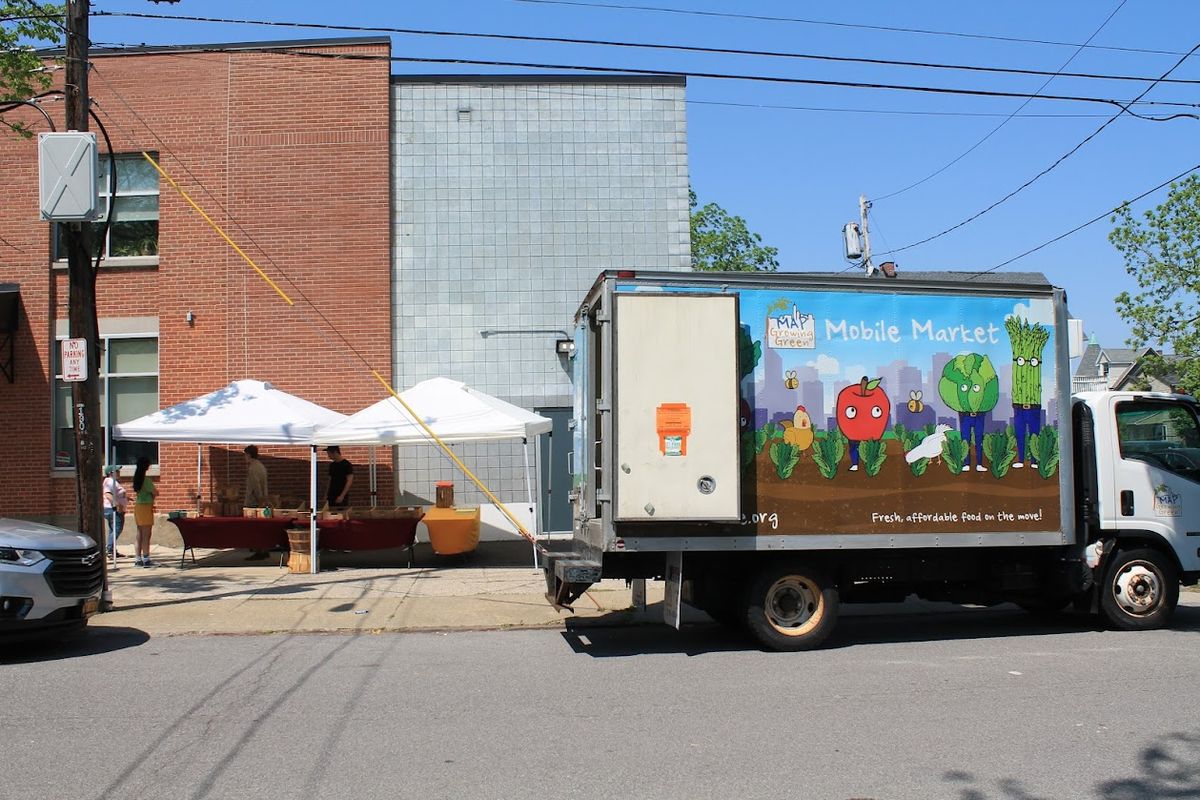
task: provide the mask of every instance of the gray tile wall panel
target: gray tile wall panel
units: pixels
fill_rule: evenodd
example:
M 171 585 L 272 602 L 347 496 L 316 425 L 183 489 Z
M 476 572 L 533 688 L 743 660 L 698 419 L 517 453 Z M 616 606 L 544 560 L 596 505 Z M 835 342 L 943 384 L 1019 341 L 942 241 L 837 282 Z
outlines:
M 603 268 L 689 269 L 688 184 L 684 87 L 675 85 L 558 83 L 408 83 L 393 81 L 394 375 L 399 388 L 439 375 L 459 380 L 526 408 L 570 405 L 569 363 L 553 351 L 556 335 L 528 333 L 480 336 L 480 330 L 570 329 L 572 316 L 585 291 Z M 525 500 L 522 450 L 518 445 L 460 445 L 461 457 L 503 501 Z M 416 495 L 431 497 L 434 479 L 455 479 L 459 504 L 486 502 L 447 459 L 432 448 L 418 447 L 400 453 L 398 485 Z

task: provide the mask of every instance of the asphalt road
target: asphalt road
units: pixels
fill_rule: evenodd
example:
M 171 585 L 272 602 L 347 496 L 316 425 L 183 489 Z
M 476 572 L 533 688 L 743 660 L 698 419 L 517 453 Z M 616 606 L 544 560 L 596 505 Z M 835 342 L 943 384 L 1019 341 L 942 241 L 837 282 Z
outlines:
M 1173 630 L 1135 634 L 1102 631 L 1083 618 L 1043 625 L 1015 610 L 844 619 L 827 650 L 801 654 L 765 654 L 712 625 L 677 632 L 659 627 L 484 632 L 150 638 L 136 629 L 98 630 L 68 645 L 5 649 L 0 665 L 5 693 L 0 798 L 223 798 L 712 798 L 949 798 L 975 800 L 1200 798 L 1200 607 L 1181 607 Z

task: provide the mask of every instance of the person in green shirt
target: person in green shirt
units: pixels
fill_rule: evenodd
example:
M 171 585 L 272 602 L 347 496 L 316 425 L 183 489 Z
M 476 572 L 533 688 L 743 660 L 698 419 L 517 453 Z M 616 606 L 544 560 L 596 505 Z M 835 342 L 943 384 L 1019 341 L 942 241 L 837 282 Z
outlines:
M 154 482 L 147 474 L 150 464 L 149 457 L 142 456 L 137 459 L 133 483 L 135 494 L 134 515 L 137 528 L 137 536 L 135 564 L 142 567 L 154 566 L 149 556 L 149 548 L 154 519 L 154 504 L 157 492 Z

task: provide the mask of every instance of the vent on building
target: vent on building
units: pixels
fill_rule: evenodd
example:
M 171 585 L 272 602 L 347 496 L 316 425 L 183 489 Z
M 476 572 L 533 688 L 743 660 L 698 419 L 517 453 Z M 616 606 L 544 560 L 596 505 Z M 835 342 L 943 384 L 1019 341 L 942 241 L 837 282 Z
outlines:
M 457 111 L 458 119 L 461 122 L 469 122 L 471 117 L 471 109 L 468 107 L 459 107 Z

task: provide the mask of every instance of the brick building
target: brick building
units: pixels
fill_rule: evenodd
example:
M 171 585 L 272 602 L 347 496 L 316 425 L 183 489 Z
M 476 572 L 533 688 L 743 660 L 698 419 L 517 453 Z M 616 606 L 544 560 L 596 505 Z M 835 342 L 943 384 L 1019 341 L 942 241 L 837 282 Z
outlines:
M 93 108 L 110 135 L 118 157 L 117 220 L 108 236 L 97 282 L 100 335 L 106 346 L 101 391 L 105 429 L 114 424 L 220 387 L 237 378 L 253 377 L 347 414 L 380 398 L 380 387 L 362 361 L 391 378 L 389 129 L 389 42 L 385 37 L 285 43 L 290 53 L 268 52 L 280 42 L 95 52 L 90 82 Z M 11 368 L 0 380 L 0 458 L 12 475 L 0 485 L 0 514 L 73 521 L 75 514 L 74 454 L 67 387 L 56 380 L 57 340 L 67 334 L 67 280 L 50 225 L 38 220 L 36 140 L 0 135 L 0 282 L 19 291 L 19 320 L 12 339 Z M 197 476 L 196 446 L 108 442 L 109 459 L 129 465 L 142 453 L 152 455 L 160 473 L 160 509 L 188 507 Z M 195 201 L 297 302 L 286 305 L 145 160 L 147 150 Z M 264 450 L 273 492 L 307 496 L 307 451 L 287 448 Z M 208 497 L 217 483 L 241 486 L 243 463 L 238 448 L 206 448 L 201 494 Z M 31 110 L 5 113 L 6 120 L 45 130 L 41 115 Z M 381 452 L 381 491 L 391 497 L 390 456 Z M 46 108 L 62 127 L 62 104 Z M 295 53 L 372 58 L 297 57 Z M 346 453 L 365 466 L 366 453 Z
M 383 396 L 367 364 L 404 389 L 435 374 L 452 378 L 554 418 L 556 437 L 543 443 L 543 484 L 538 490 L 545 530 L 569 527 L 566 501 L 570 363 L 558 351 L 582 294 L 606 267 L 689 269 L 685 83 L 670 76 L 389 76 L 389 39 L 370 38 L 94 51 L 89 93 L 119 155 L 116 223 L 108 236 L 97 285 L 101 337 L 107 345 L 102 390 L 106 420 L 116 424 L 250 377 L 347 414 Z M 57 340 L 67 336 L 66 272 L 47 224 L 38 220 L 36 143 L 0 135 L 0 284 L 19 286 L 20 323 L 14 339 L 14 381 L 0 377 L 0 458 L 18 478 L 0 484 L 0 513 L 73 523 L 75 511 L 74 449 L 68 387 L 56 379 Z M 107 461 L 130 465 L 144 452 L 159 466 L 162 510 L 189 507 L 197 479 L 196 446 L 106 441 Z M 380 502 L 388 503 L 398 487 L 423 500 L 437 478 L 456 479 L 466 505 L 484 501 L 431 447 L 403 451 L 394 475 L 392 454 L 380 449 Z M 463 458 L 507 502 L 526 496 L 519 445 L 462 445 Z M 307 451 L 263 448 L 273 493 L 307 498 Z M 143 149 L 294 299 L 286 305 L 150 165 Z M 243 486 L 241 448 L 205 447 L 200 492 L 207 499 L 219 485 Z M 30 109 L 4 116 L 42 131 L 46 123 Z M 353 503 L 369 501 L 359 469 Z M 367 451 L 346 454 L 365 469 Z

